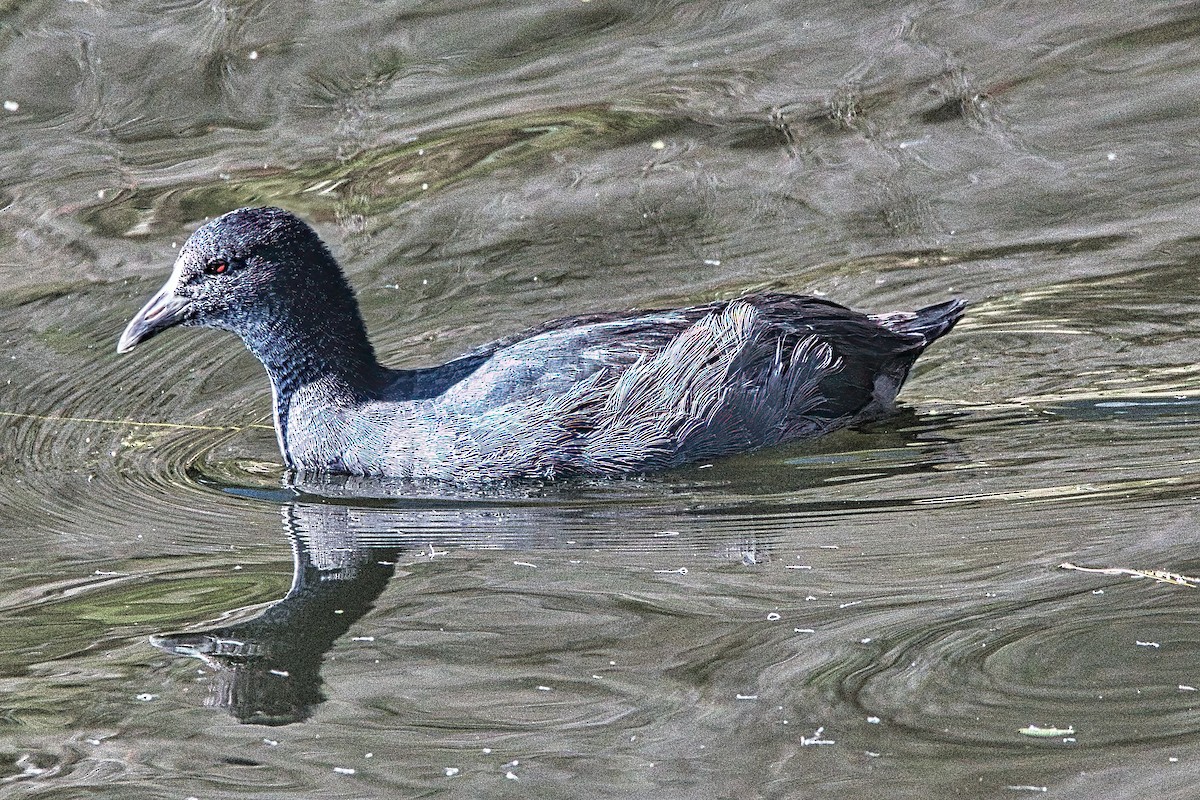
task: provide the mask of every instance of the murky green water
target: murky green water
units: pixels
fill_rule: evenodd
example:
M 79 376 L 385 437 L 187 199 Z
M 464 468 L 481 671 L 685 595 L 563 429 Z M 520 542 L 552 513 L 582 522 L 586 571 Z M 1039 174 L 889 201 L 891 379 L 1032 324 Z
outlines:
M 1194 4 L 664 3 L 558 0 L 541 3 L 11 3 L 0 6 L 0 532 L 9 546 L 0 581 L 0 795 L 18 797 L 553 797 L 558 798 L 1193 797 L 1200 769 L 1200 593 L 1188 586 L 1060 569 L 1059 564 L 1200 573 L 1197 497 L 1200 220 L 1200 14 Z M 113 351 L 123 323 L 167 274 L 176 247 L 206 215 L 268 201 L 297 210 L 320 227 L 356 284 L 378 349 L 392 364 L 428 364 L 529 324 L 569 313 L 694 302 L 764 288 L 819 293 L 866 310 L 909 308 L 958 294 L 973 302 L 970 316 L 922 360 L 895 418 L 823 440 L 640 479 L 468 494 L 348 480 L 296 484 L 279 469 L 265 375 L 234 338 L 217 332 L 174 331 L 126 358 Z

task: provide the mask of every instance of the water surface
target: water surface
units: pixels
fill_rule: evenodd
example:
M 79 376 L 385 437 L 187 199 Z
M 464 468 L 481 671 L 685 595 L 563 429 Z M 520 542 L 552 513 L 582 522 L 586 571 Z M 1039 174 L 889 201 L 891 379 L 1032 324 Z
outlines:
M 1060 564 L 1200 574 L 1196 520 L 1200 320 L 1197 316 L 1200 14 L 1191 3 L 1093 4 L 629 3 L 596 0 L 547 3 L 18 3 L 0 9 L 0 340 L 0 529 L 11 549 L 0 570 L 0 793 L 16 797 L 891 797 L 1191 797 L 1200 774 L 1200 594 L 1184 584 L 1060 569 Z M 869 311 L 909 308 L 961 295 L 971 314 L 921 360 L 895 417 L 821 440 L 631 480 L 468 492 L 356 480 L 298 481 L 280 469 L 263 370 L 227 333 L 175 330 L 124 358 L 113 352 L 122 325 L 167 275 L 176 248 L 205 218 L 243 204 L 281 204 L 312 220 L 348 270 L 380 354 L 394 365 L 429 365 L 499 335 L 563 314 L 699 302 L 762 288 L 820 294 Z

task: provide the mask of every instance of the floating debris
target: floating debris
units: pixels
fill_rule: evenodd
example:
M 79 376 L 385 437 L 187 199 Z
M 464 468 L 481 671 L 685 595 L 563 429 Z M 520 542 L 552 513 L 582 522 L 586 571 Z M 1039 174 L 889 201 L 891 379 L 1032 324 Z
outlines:
M 801 737 L 800 742 L 801 746 L 828 745 L 836 744 L 835 740 L 823 739 L 824 726 L 817 728 L 811 737 Z
M 1065 562 L 1059 565 L 1060 569 L 1110 575 L 1125 575 L 1138 578 L 1149 578 L 1158 582 L 1191 588 L 1200 588 L 1200 578 L 1162 570 L 1146 570 L 1115 567 L 1103 568 L 1082 567 L 1069 562 Z
M 1076 732 L 1072 725 L 1066 728 L 1050 727 L 1045 728 L 1035 725 L 1030 725 L 1017 731 L 1022 735 L 1038 738 L 1054 738 L 1074 735 Z

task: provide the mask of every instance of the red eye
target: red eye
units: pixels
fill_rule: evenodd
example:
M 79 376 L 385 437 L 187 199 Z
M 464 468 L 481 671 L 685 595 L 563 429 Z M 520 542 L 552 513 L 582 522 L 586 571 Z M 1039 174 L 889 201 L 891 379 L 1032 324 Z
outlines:
M 222 260 L 217 260 L 209 263 L 206 267 L 205 271 L 210 274 L 220 275 L 226 273 L 229 267 L 227 262 Z

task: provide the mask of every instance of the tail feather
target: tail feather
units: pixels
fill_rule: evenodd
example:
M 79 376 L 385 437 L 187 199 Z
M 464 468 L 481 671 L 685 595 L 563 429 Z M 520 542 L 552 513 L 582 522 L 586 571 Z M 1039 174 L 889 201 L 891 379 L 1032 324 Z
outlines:
M 913 312 L 897 312 L 872 316 L 875 320 L 885 327 L 896 332 L 908 334 L 916 333 L 924 336 L 926 345 L 949 332 L 964 314 L 967 304 L 964 300 L 956 299 L 925 307 Z

